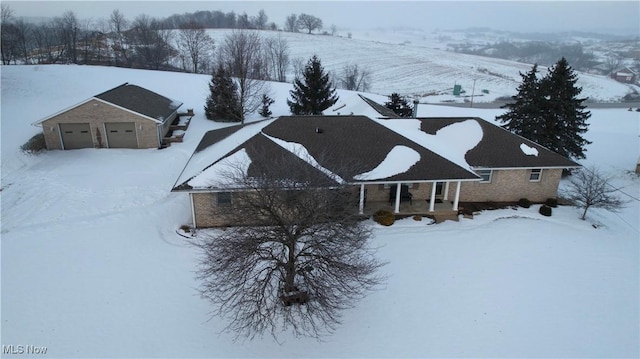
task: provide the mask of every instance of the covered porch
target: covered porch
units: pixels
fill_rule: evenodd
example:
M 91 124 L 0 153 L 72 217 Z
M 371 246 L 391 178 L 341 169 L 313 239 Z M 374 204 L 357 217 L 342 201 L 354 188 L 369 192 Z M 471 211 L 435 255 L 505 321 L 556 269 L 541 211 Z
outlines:
M 446 215 L 457 214 L 460 196 L 461 180 L 449 181 L 398 182 L 386 183 L 359 183 L 359 214 L 370 215 L 381 209 L 390 211 L 396 214 L 409 215 Z
M 380 210 L 387 210 L 397 214 L 408 215 L 431 215 L 436 213 L 441 214 L 446 214 L 457 213 L 457 210 L 453 211 L 453 202 L 449 201 L 438 200 L 434 205 L 434 209 L 430 211 L 430 206 L 428 200 L 417 200 L 412 203 L 406 202 L 402 202 L 400 205 L 399 211 L 395 211 L 394 205 L 384 201 L 377 201 L 367 202 L 362 214 L 367 215 L 371 215 Z

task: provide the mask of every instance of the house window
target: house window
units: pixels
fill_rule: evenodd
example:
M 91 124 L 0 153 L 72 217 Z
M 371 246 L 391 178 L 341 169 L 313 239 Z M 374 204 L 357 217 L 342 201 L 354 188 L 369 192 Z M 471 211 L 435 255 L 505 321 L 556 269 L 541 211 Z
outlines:
M 530 173 L 530 178 L 528 179 L 532 182 L 539 182 L 541 178 L 542 169 L 532 169 Z
M 217 195 L 217 205 L 222 206 L 231 204 L 231 193 L 229 192 L 218 192 Z
M 490 183 L 491 181 L 492 174 L 492 170 L 479 170 L 475 172 L 482 178 L 480 182 L 483 183 Z

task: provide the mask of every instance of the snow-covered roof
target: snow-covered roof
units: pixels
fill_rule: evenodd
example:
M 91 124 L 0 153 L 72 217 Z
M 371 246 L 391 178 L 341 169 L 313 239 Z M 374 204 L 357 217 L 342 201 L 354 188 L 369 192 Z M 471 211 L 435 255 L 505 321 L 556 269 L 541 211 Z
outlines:
M 475 180 L 479 178 L 467 165 L 461 166 L 417 142 L 399 134 L 365 116 L 286 116 L 277 119 L 227 130 L 227 135 L 221 135 L 219 130 L 211 131 L 205 136 L 177 181 L 174 189 L 182 190 L 222 188 L 220 175 L 228 169 L 226 162 L 239 156 L 237 151 L 246 151 L 245 163 L 255 163 L 254 156 L 266 154 L 260 161 L 278 160 L 279 156 L 290 155 L 299 159 L 299 164 L 315 169 L 335 183 L 394 182 L 409 181 L 414 182 L 440 180 Z
M 48 116 L 31 124 L 34 125 L 39 125 L 43 122 L 93 100 L 101 102 L 138 115 L 160 124 L 171 117 L 183 103 L 163 96 L 139 86 L 125 83 L 121 85 L 92 97 Z
M 442 154 L 446 155 L 451 152 L 455 157 L 448 157 L 457 162 L 460 154 L 464 152 L 464 160 L 472 169 L 485 168 L 503 169 L 512 168 L 570 168 L 581 167 L 578 163 L 564 157 L 534 142 L 510 132 L 481 118 L 418 118 L 422 132 L 433 135 L 438 139 L 442 139 L 446 147 L 453 146 Z M 479 140 L 476 136 L 478 132 L 479 128 L 482 136 Z M 446 136 L 440 136 L 444 130 Z
M 434 134 L 429 134 L 421 130 L 421 121 L 417 119 L 392 119 L 390 120 L 377 120 L 377 122 L 390 129 L 432 151 L 461 167 L 468 170 L 472 170 L 472 166 L 467 163 L 465 157 L 466 153 L 477 145 L 483 137 L 483 133 L 482 129 L 476 121 L 470 120 L 450 124 L 441 128 Z
M 247 175 L 257 163 L 274 161 L 275 168 L 279 157 L 296 157 L 296 165 L 315 171 L 322 177 L 335 184 L 418 182 L 463 180 L 480 180 L 475 170 L 482 168 L 559 168 L 580 167 L 576 163 L 524 138 L 518 136 L 479 118 L 422 118 L 414 119 L 386 117 L 372 107 L 371 101 L 356 94 L 326 111 L 324 116 L 287 116 L 243 126 L 234 126 L 207 132 L 176 182 L 174 190 L 215 190 L 239 187 L 225 182 L 232 162 L 235 170 L 241 169 Z M 342 111 L 364 113 L 368 115 L 325 115 L 332 112 L 337 113 Z M 277 175 L 287 177 L 286 169 Z
M 126 83 L 95 96 L 94 97 L 126 109 L 143 115 L 161 122 L 170 117 L 182 104 L 182 102 L 165 97 L 154 92 L 132 84 Z
M 259 133 L 266 126 L 273 122 L 273 120 L 267 120 L 246 125 L 238 125 L 207 132 L 194 152 L 176 182 L 176 185 L 186 183 L 198 175 L 202 174 L 206 169 L 228 155 L 232 151 L 245 142 Z M 199 185 L 208 180 L 203 178 L 200 182 L 193 182 Z

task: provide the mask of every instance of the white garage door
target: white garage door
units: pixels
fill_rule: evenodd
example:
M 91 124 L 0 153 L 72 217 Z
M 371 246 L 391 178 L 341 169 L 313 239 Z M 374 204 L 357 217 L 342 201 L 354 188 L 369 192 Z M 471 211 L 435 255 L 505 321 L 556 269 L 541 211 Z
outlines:
M 111 148 L 138 148 L 136 133 L 135 128 L 135 123 L 129 122 L 124 123 L 105 123 L 106 132 L 107 134 L 108 146 Z
M 93 148 L 94 147 L 92 139 L 90 127 L 89 123 L 62 123 L 58 126 L 60 126 L 61 135 L 63 143 L 63 148 L 66 149 Z

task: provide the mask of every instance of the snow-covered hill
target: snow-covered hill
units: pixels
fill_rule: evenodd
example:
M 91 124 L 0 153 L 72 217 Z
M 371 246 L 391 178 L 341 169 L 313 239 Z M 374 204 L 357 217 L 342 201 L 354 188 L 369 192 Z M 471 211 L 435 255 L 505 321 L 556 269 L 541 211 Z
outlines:
M 124 357 L 274 357 L 639 357 L 639 295 L 640 179 L 631 172 L 639 155 L 639 114 L 625 109 L 592 110 L 587 163 L 596 164 L 615 178 L 613 184 L 628 195 L 629 204 L 620 214 L 590 209 L 587 222 L 578 219 L 579 211 L 569 207 L 555 208 L 552 217 L 539 216 L 536 207 L 482 212 L 471 219 L 432 225 L 427 221 L 402 220 L 389 227 L 373 226 L 373 244 L 380 247 L 379 258 L 390 263 L 382 269 L 389 277 L 387 285 L 344 313 L 343 325 L 323 342 L 284 335 L 278 344 L 270 336 L 242 344 L 223 331 L 225 320 L 211 315 L 212 307 L 197 295 L 194 269 L 197 253 L 175 230 L 191 218 L 188 196 L 169 192 L 205 131 L 229 125 L 207 121 L 202 112 L 209 76 L 101 67 L 52 65 L 3 67 L 1 75 L 1 272 L 2 344 L 45 346 L 49 358 Z M 30 123 L 126 81 L 179 100 L 197 112 L 183 142 L 163 150 L 103 149 L 52 151 L 31 157 L 20 152 L 17 147 L 39 130 Z M 490 120 L 502 110 L 420 105 L 420 116 L 477 116 Z M 285 102 L 291 84 L 272 84 L 274 116 L 289 114 Z M 359 107 L 355 93 L 340 91 L 341 103 L 355 112 Z
M 346 64 L 355 64 L 370 70 L 372 83 L 370 92 L 385 95 L 396 92 L 431 103 L 447 101 L 464 102 L 464 97 L 452 96 L 453 86 L 458 83 L 467 92 L 463 95 L 469 96 L 474 93 L 474 102 L 490 102 L 499 97 L 514 95 L 521 80 L 519 73 L 531 70 L 531 65 L 505 60 L 456 53 L 431 48 L 428 44 L 401 42 L 392 43 L 335 36 L 311 35 L 295 33 L 262 31 L 263 36 L 281 36 L 289 43 L 292 59 L 300 58 L 305 62 L 316 53 L 319 57 L 325 69 L 339 75 Z M 606 77 L 580 73 L 578 85 L 583 87 L 583 95 L 597 102 L 616 102 L 631 91 L 628 86 L 614 81 Z M 221 43 L 230 30 L 208 30 L 217 45 Z M 292 71 L 288 76 L 289 80 L 294 76 Z M 545 75 L 545 69 L 540 69 L 541 73 Z M 401 39 L 407 36 L 404 32 Z

